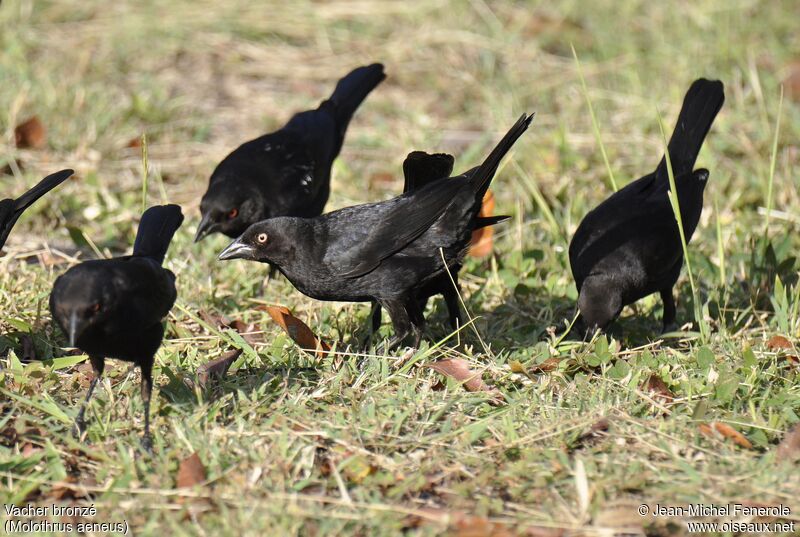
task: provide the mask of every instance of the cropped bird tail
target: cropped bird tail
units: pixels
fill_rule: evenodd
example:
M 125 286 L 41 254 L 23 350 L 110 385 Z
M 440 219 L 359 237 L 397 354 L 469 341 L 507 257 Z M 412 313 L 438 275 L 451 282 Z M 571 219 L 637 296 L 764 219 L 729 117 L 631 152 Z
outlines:
M 14 201 L 14 212 L 20 214 L 28 207 L 48 192 L 69 178 L 74 172 L 70 169 L 65 169 L 50 175 L 43 179 L 36 185 Z
M 511 148 L 517 140 L 528 128 L 535 114 L 528 115 L 523 114 L 511 129 L 506 134 L 480 166 L 468 172 L 470 184 L 472 185 L 477 197 L 481 200 L 492 180 L 501 160 Z
M 184 217 L 179 206 L 170 203 L 170 205 L 154 206 L 146 210 L 142 215 L 134 245 L 133 256 L 151 258 L 162 264 L 174 234 L 181 225 Z
M 705 138 L 716 116 L 724 103 L 724 90 L 723 83 L 719 81 L 712 81 L 700 78 L 693 83 L 686 94 L 675 129 L 668 145 L 669 154 L 674 176 L 678 176 L 691 173 Z M 668 173 L 666 160 L 663 156 L 655 173 L 660 180 L 668 178 Z
M 475 230 L 493 225 L 502 222 L 511 218 L 511 215 L 496 215 L 498 216 L 482 217 L 477 217 L 475 221 L 472 229 Z
M 356 110 L 367 96 L 379 83 L 385 79 L 384 66 L 379 63 L 356 68 L 340 80 L 330 98 L 321 104 L 319 108 L 329 110 L 335 120 L 340 138 L 340 146 L 344 136 L 349 122 Z
M 438 179 L 450 177 L 454 164 L 454 156 L 445 153 L 429 154 L 423 151 L 414 151 L 407 156 L 403 164 L 403 169 L 405 182 L 403 192 L 405 193 L 422 187 Z

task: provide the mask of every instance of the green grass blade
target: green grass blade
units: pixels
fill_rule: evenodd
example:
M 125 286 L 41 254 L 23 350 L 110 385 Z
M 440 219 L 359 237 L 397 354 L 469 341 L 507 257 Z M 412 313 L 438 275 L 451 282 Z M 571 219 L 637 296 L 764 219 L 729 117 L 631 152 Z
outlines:
M 601 137 L 599 125 L 590 99 L 587 86 L 582 71 L 580 62 L 575 49 L 573 45 L 571 45 L 572 52 L 574 57 L 584 96 L 586 100 L 593 126 L 595 137 L 600 147 L 600 150 L 606 167 L 611 187 L 615 193 L 618 189 L 612 169 Z

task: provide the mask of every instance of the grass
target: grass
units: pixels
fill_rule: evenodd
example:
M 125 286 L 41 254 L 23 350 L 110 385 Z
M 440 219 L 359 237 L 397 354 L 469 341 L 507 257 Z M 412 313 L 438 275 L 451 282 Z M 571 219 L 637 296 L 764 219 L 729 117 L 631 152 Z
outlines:
M 799 55 L 794 2 L 735 2 L 491 2 L 374 3 L 358 0 L 320 3 L 178 2 L 109 3 L 91 0 L 77 4 L 7 0 L 0 7 L 0 163 L 3 195 L 18 192 L 57 168 L 74 167 L 79 177 L 32 207 L 15 229 L 0 260 L 0 493 L 4 503 L 70 501 L 96 505 L 96 521 L 126 521 L 139 533 L 306 534 L 434 534 L 459 527 L 459 512 L 522 530 L 533 527 L 574 530 L 646 525 L 648 533 L 680 532 L 680 521 L 637 517 L 639 503 L 750 502 L 790 505 L 797 520 L 800 476 L 775 458 L 775 445 L 800 419 L 799 369 L 788 361 L 800 341 L 798 297 L 800 106 L 778 90 L 786 66 Z M 460 170 L 472 167 L 523 110 L 538 114 L 494 184 L 498 211 L 515 217 L 496 232 L 496 257 L 469 261 L 460 275 L 473 324 L 447 343 L 443 303 L 430 308 L 429 341 L 414 355 L 314 357 L 297 349 L 258 305 L 282 303 L 340 350 L 365 332 L 367 305 L 316 303 L 280 279 L 258 293 L 266 271 L 256 264 L 215 261 L 225 238 L 192 244 L 199 200 L 213 165 L 238 143 L 282 124 L 291 112 L 316 105 L 350 67 L 377 60 L 385 62 L 389 77 L 358 110 L 335 170 L 330 208 L 394 196 L 402 189 L 400 162 L 413 148 L 453 152 Z M 664 145 L 653 110 L 660 109 L 668 135 L 690 82 L 701 75 L 724 80 L 727 99 L 697 164 L 711 169 L 704 215 L 688 249 L 706 340 L 699 339 L 686 271 L 675 288 L 685 337 L 659 340 L 661 305 L 654 295 L 625 310 L 614 336 L 580 343 L 561 337 L 573 317 L 576 294 L 567 259 L 568 241 L 583 215 L 611 192 L 607 179 L 623 186 L 656 166 Z M 187 218 L 166 260 L 178 277 L 179 297 L 156 361 L 153 418 L 156 444 L 152 458 L 140 452 L 141 412 L 137 373 L 112 360 L 87 414 L 88 442 L 79 445 L 67 432 L 88 384 L 87 366 L 61 349 L 65 339 L 52 324 L 46 302 L 53 279 L 75 261 L 129 251 L 142 205 L 144 186 L 149 204 L 165 198 L 182 205 Z M 469 392 L 422 365 L 443 357 L 466 359 L 507 401 L 497 406 L 490 394 Z M 234 348 L 244 351 L 226 378 L 205 389 L 189 387 L 198 367 Z M 14 148 L 13 127 L 35 113 L 48 127 L 47 145 L 35 151 Z M 196 451 L 208 477 L 197 489 L 176 489 L 179 462 Z M 752 450 L 699 432 L 700 423 L 727 423 L 754 444 Z M 248 338 L 204 321 L 201 312 L 226 315 L 251 327 Z M 655 374 L 676 396 L 670 406 L 643 385 Z M 793 351 L 767 344 L 776 334 L 789 338 Z M 542 374 L 535 366 L 557 357 L 556 369 Z M 461 523 L 489 531 L 480 519 Z

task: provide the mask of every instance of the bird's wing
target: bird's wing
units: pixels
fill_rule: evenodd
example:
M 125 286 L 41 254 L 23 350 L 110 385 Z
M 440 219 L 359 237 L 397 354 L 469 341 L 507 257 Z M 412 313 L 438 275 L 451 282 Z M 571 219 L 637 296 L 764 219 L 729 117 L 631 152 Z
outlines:
M 401 250 L 430 227 L 444 212 L 453 201 L 460 190 L 468 186 L 464 178 L 449 178 L 436 181 L 422 188 L 380 204 L 374 204 L 375 210 L 363 221 L 358 223 L 363 233 L 351 233 L 352 229 L 347 229 L 332 241 L 323 261 L 331 271 L 341 277 L 354 278 L 369 272 L 379 265 L 382 260 Z

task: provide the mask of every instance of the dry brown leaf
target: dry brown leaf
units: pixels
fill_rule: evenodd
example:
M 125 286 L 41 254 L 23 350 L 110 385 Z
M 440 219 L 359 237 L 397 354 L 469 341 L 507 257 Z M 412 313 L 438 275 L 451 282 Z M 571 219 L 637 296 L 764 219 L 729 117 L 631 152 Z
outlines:
M 671 390 L 657 374 L 651 374 L 644 386 L 644 389 L 652 394 L 653 399 L 660 400 L 666 403 L 671 403 L 674 401 L 675 397 Z
M 188 488 L 202 484 L 206 479 L 206 470 L 198 455 L 195 451 L 192 455 L 182 460 L 179 466 L 176 482 L 177 488 Z
M 535 374 L 542 373 L 546 373 L 551 372 L 557 369 L 562 359 L 557 357 L 550 357 L 543 362 L 539 364 L 535 364 L 530 368 L 530 372 Z
M 478 258 L 487 256 L 492 253 L 493 245 L 493 226 L 487 226 L 476 230 L 472 234 L 470 243 L 469 256 Z M 481 217 L 493 216 L 495 202 L 494 195 L 491 190 L 487 190 L 482 201 L 482 206 L 478 216 Z
M 787 460 L 792 461 L 800 459 L 800 424 L 797 424 L 791 431 L 784 435 L 784 436 L 777 448 L 777 457 L 779 461 Z
M 745 436 L 727 424 L 719 422 L 712 422 L 709 424 L 701 424 L 698 426 L 701 433 L 709 437 L 716 437 L 715 432 L 725 438 L 730 440 L 739 446 L 748 449 L 752 449 L 752 444 Z
M 226 353 L 219 358 L 206 363 L 199 367 L 197 371 L 197 381 L 201 388 L 205 388 L 211 378 L 218 379 L 224 378 L 230 367 L 242 353 L 242 349 L 236 349 Z
M 46 131 L 44 126 L 38 116 L 33 116 L 15 127 L 15 141 L 16 147 L 21 149 L 30 148 L 36 149 L 42 147 L 46 140 Z
M 396 179 L 394 175 L 388 172 L 377 172 L 369 175 L 369 182 L 370 188 L 375 187 L 386 188 L 394 184 L 395 180 Z
M 468 363 L 464 360 L 455 358 L 457 359 L 443 359 L 426 366 L 441 374 L 452 378 L 462 383 L 466 390 L 473 392 L 481 391 L 492 392 L 497 391 L 482 381 L 480 373 L 471 370 Z
M 319 359 L 331 350 L 331 347 L 324 341 L 316 336 L 312 330 L 307 325 L 297 318 L 293 316 L 287 308 L 280 306 L 266 306 L 266 310 L 272 318 L 291 338 L 301 348 L 308 351 L 314 352 Z
M 785 337 L 780 335 L 774 335 L 769 339 L 767 343 L 767 347 L 771 350 L 792 350 L 793 346 L 791 342 Z
M 788 65 L 788 73 L 782 83 L 787 96 L 796 101 L 800 101 L 800 60 L 796 60 Z

